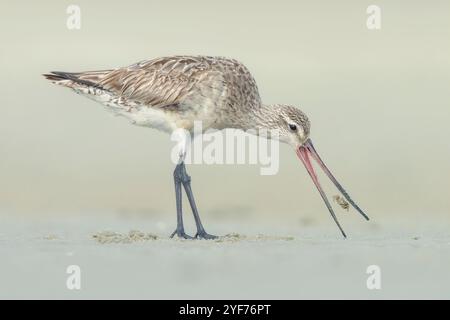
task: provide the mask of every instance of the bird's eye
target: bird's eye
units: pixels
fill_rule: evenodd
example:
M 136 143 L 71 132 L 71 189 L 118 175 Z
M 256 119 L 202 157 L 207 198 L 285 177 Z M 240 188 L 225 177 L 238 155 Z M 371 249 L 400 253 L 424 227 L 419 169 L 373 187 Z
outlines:
M 294 124 L 289 124 L 289 126 L 290 130 L 295 131 L 297 130 L 297 126 Z

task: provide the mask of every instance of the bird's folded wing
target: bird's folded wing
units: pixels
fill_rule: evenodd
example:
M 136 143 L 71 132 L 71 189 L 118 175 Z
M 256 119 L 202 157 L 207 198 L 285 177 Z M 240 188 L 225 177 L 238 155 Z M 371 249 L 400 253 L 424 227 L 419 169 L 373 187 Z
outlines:
M 178 56 L 180 57 L 169 57 L 151 60 L 143 61 L 127 67 L 113 70 L 105 75 L 97 82 L 99 86 L 109 91 L 123 99 L 134 102 L 138 104 L 156 107 L 172 106 L 181 102 L 185 96 L 192 92 L 193 87 L 201 80 L 210 69 L 210 65 L 200 58 Z

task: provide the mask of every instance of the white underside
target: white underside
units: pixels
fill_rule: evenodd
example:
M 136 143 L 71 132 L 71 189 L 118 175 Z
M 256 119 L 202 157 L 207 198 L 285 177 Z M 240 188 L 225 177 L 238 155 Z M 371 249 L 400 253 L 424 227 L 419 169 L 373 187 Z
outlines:
M 176 129 L 175 120 L 166 113 L 160 110 L 150 107 L 137 107 L 130 112 L 122 110 L 118 110 L 107 106 L 106 108 L 112 111 L 115 115 L 124 117 L 130 120 L 131 123 L 135 125 L 148 127 L 156 129 L 165 132 L 170 133 Z
M 143 126 L 153 128 L 168 133 L 170 133 L 176 129 L 176 119 L 168 113 L 160 109 L 149 106 L 144 106 L 134 105 L 126 106 L 118 104 L 118 99 L 105 92 L 97 92 L 97 94 L 92 94 L 92 92 L 87 90 L 74 90 L 78 93 L 103 105 L 107 111 L 116 116 L 120 116 L 128 119 L 133 125 Z
M 190 131 L 194 126 L 194 121 L 201 121 L 203 130 L 214 127 L 217 123 L 217 116 L 214 112 L 216 103 L 215 99 L 208 99 L 204 98 L 199 101 L 195 99 L 188 102 L 187 106 L 181 107 L 180 112 L 173 112 L 161 108 L 121 101 L 121 98 L 99 88 L 85 87 L 76 87 L 70 86 L 75 92 L 99 103 L 103 105 L 107 111 L 114 115 L 126 118 L 135 125 L 153 128 L 170 134 L 179 127 Z M 56 82 L 64 86 L 69 86 L 63 81 Z M 191 112 L 182 112 L 183 109 Z

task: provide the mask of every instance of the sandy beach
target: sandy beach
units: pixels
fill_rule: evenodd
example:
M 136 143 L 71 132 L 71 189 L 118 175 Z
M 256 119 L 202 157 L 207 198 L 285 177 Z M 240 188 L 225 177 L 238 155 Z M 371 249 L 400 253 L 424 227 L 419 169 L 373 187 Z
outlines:
M 450 81 L 450 1 L 434 1 L 432 6 L 420 1 L 303 1 L 164 1 L 134 0 L 125 2 L 79 0 L 75 3 L 44 0 L 38 1 L 0 1 L 1 46 L 0 57 L 0 239 L 0 298 L 85 299 L 396 299 L 450 299 L 450 147 L 450 112 L 448 88 Z M 317 165 L 317 175 L 349 239 L 343 239 L 293 146 L 283 144 L 272 156 L 279 170 L 272 175 L 261 175 L 261 166 L 247 161 L 243 164 L 195 164 L 187 165 L 201 219 L 208 233 L 225 236 L 214 241 L 185 241 L 168 238 L 177 224 L 172 155 L 174 143 L 168 134 L 132 124 L 122 117 L 113 117 L 103 106 L 66 88 L 54 86 L 41 75 L 57 70 L 71 72 L 113 69 L 132 65 L 139 61 L 177 55 L 223 56 L 242 62 L 255 79 L 263 105 L 288 104 L 303 111 L 311 122 L 309 135 L 322 159 L 371 221 L 367 222 L 351 207 L 339 202 L 337 188 Z M 196 233 L 187 197 L 183 197 L 184 217 L 189 235 Z M 369 28 L 373 7 L 379 6 L 379 28 Z M 369 289 L 366 282 L 376 275 L 366 270 L 378 270 L 379 289 Z M 292 119 L 283 116 L 279 122 L 290 131 Z M 77 275 L 80 290 L 66 286 Z M 214 97 L 199 109 L 203 110 L 218 100 Z M 79 21 L 79 28 L 70 27 L 73 20 Z M 249 154 L 251 148 L 235 148 Z M 223 90 L 219 97 L 225 97 L 230 90 Z
M 370 299 L 417 298 L 432 299 L 449 298 L 450 235 L 431 223 L 418 229 L 406 229 L 399 220 L 395 225 L 363 224 L 354 223 L 346 226 L 350 237 L 344 241 L 330 221 L 308 226 L 269 223 L 265 221 L 254 223 L 251 218 L 237 224 L 230 221 L 211 221 L 215 233 L 227 235 L 215 241 L 193 241 L 168 239 L 173 221 L 167 218 L 145 218 L 140 215 L 133 217 L 112 214 L 98 217 L 82 215 L 64 219 L 52 218 L 33 220 L 16 218 L 4 219 L 0 226 L 0 254 L 2 258 L 0 277 L 0 298 L 28 298 L 101 299 L 105 298 L 144 299 L 326 299 Z M 69 265 L 78 265 L 81 271 L 81 290 L 69 290 L 65 284 L 69 276 L 66 272 Z M 369 265 L 378 265 L 381 271 L 381 289 L 369 290 L 365 282 L 369 276 L 366 272 Z

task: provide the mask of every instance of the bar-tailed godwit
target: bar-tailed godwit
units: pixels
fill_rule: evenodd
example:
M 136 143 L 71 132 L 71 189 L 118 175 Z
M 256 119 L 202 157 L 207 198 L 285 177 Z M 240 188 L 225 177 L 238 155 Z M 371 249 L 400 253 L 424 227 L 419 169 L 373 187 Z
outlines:
M 309 157 L 313 157 L 349 203 L 367 220 L 367 216 L 350 197 L 326 166 L 316 151 L 310 138 L 310 122 L 305 114 L 296 107 L 284 104 L 266 105 L 262 103 L 255 80 L 247 68 L 236 60 L 220 57 L 196 56 L 173 56 L 142 61 L 127 67 L 108 70 L 71 73 L 67 72 L 53 72 L 43 75 L 52 82 L 72 89 L 78 93 L 103 104 L 110 111 L 130 119 L 134 124 L 158 129 L 170 133 L 177 129 L 181 128 L 191 132 L 194 126 L 194 121 L 201 121 L 203 130 L 232 128 L 247 130 L 278 130 L 279 140 L 292 146 L 305 166 L 335 222 L 345 238 L 346 236 L 320 184 Z M 197 238 L 202 239 L 213 239 L 217 237 L 207 233 L 202 225 L 191 188 L 191 177 L 187 174 L 183 151 L 174 172 L 177 218 L 177 226 L 172 235 L 187 239 Z M 194 216 L 197 231 L 194 238 L 185 233 L 182 214 L 182 185 L 185 190 Z

